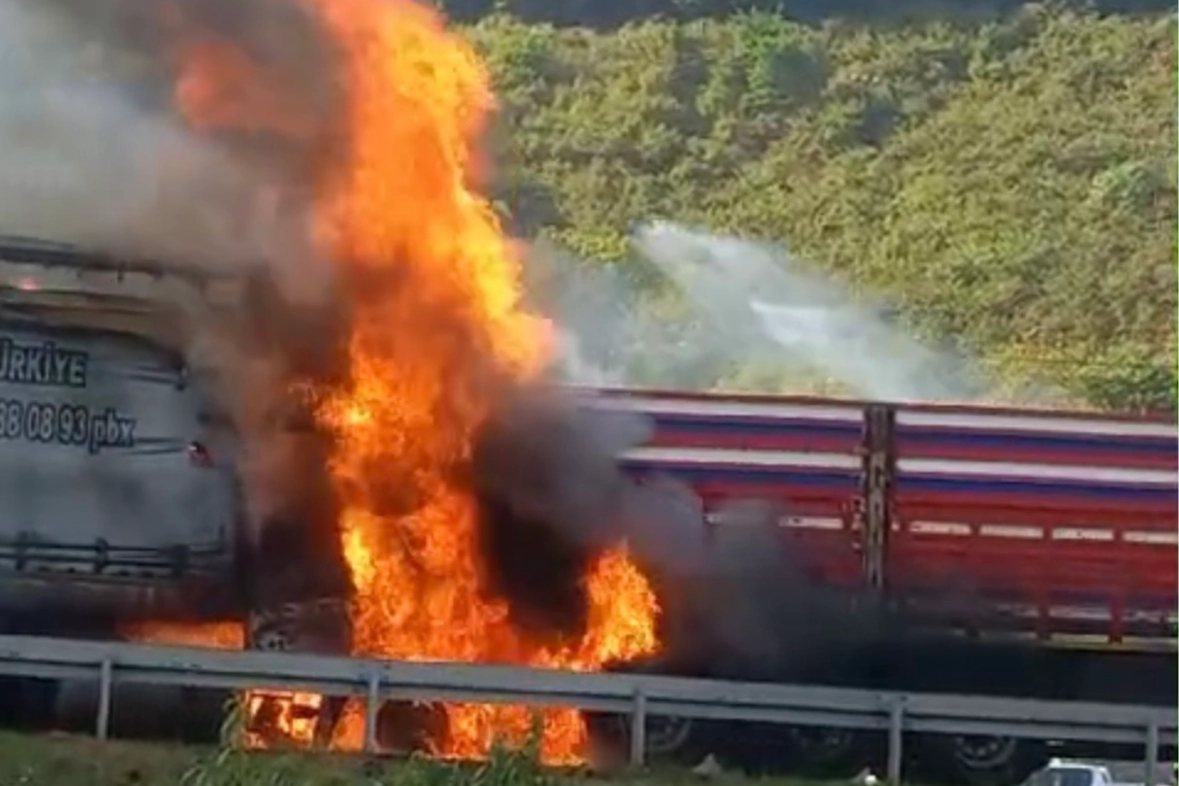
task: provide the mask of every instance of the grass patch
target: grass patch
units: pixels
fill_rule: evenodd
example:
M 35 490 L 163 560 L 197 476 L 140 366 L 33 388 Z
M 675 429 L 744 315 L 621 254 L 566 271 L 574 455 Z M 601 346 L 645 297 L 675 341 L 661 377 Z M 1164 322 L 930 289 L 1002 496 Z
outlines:
M 487 761 L 479 763 L 457 763 L 416 757 L 407 760 L 375 759 L 355 755 L 247 752 L 230 747 L 204 748 L 176 744 L 115 741 L 102 742 L 90 737 L 59 734 L 33 735 L 0 733 L 0 786 L 525 786 L 686 786 L 703 782 L 687 770 L 629 772 L 609 777 L 594 774 L 556 771 L 542 768 L 528 750 L 497 749 Z M 724 786 L 803 786 L 799 781 L 783 779 L 746 779 L 737 774 L 724 774 L 708 779 L 709 784 Z
M 495 745 L 485 762 L 458 762 L 415 756 L 409 758 L 371 757 L 355 754 L 296 751 L 251 751 L 240 745 L 244 732 L 242 706 L 231 700 L 222 728 L 220 747 L 116 740 L 100 741 L 94 737 L 59 733 L 36 735 L 0 732 L 0 786 L 526 786 L 699 786 L 705 779 L 686 769 L 629 770 L 608 776 L 586 770 L 555 769 L 542 766 L 539 759 L 539 725 L 523 748 Z M 803 781 L 781 778 L 749 779 L 733 771 L 708 776 L 710 786 L 808 786 Z

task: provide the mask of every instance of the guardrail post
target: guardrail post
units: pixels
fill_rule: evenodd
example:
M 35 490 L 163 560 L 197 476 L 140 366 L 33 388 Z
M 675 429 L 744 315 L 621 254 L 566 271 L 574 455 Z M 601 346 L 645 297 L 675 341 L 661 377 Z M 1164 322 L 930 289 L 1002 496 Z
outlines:
M 646 745 L 646 696 L 641 686 L 635 688 L 631 724 L 629 762 L 632 767 L 640 767 L 644 764 Z
M 100 669 L 99 692 L 96 723 L 96 737 L 101 740 L 107 740 L 109 733 L 109 724 L 111 708 L 113 673 L 113 661 L 108 657 L 101 660 Z
M 380 704 L 379 700 L 380 674 L 374 670 L 368 676 L 365 706 L 364 751 L 369 754 L 374 754 L 377 750 L 377 717 Z
M 889 709 L 889 720 L 887 766 L 887 781 L 895 786 L 899 786 L 901 782 L 901 776 L 903 752 L 903 739 L 904 705 L 903 700 L 898 698 L 891 705 Z
M 1144 786 L 1155 786 L 1157 765 L 1159 757 L 1159 730 L 1157 724 L 1153 721 L 1148 724 L 1146 738 L 1146 745 L 1145 770 L 1143 782 Z

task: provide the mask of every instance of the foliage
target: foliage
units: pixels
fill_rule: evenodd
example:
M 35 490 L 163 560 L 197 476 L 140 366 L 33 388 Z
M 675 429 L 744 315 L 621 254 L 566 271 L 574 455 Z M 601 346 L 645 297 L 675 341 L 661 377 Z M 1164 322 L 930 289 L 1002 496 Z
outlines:
M 495 746 L 486 761 L 464 763 L 419 757 L 407 760 L 373 759 L 349 755 L 281 753 L 246 753 L 227 741 L 217 750 L 194 749 L 172 744 L 98 740 L 57 734 L 37 736 L 0 732 L 0 784 L 31 786 L 165 786 L 172 783 L 187 786 L 609 786 L 686 786 L 700 781 L 687 769 L 619 772 L 610 777 L 580 772 L 567 772 L 541 768 L 537 754 L 539 738 L 535 736 L 522 747 Z M 754 782 L 736 773 L 723 773 L 710 780 L 716 786 L 748 786 Z M 783 778 L 758 778 L 758 786 L 811 786 L 806 782 Z
M 363 768 L 364 782 L 369 786 L 516 786 L 523 783 L 532 786 L 557 786 L 557 780 L 540 765 L 541 727 L 538 720 L 524 744 L 515 748 L 497 740 L 485 761 L 472 765 L 415 755 L 407 761 L 370 761 Z M 186 770 L 180 781 L 180 786 L 301 786 L 310 782 L 307 754 L 263 755 L 250 752 L 243 747 L 245 709 L 240 697 L 230 700 L 222 726 L 220 747 L 201 756 Z M 342 785 L 352 781 L 343 779 L 337 775 L 318 782 Z
M 1026 5 L 998 17 L 953 16 L 900 23 L 833 20 L 807 25 L 767 11 L 744 12 L 722 19 L 636 19 L 608 32 L 534 24 L 497 12 L 468 28 L 490 63 L 501 99 L 496 195 L 522 235 L 549 239 L 596 264 L 629 265 L 629 222 L 658 216 L 786 244 L 798 258 L 893 303 L 907 329 L 922 337 L 954 340 L 1011 388 L 1062 389 L 1067 400 L 1105 407 L 1176 408 L 1174 17 L 1148 13 L 1107 15 L 1063 6 Z M 766 384 L 763 373 L 738 369 L 733 376 Z
M 93 786 L 129 786 L 134 783 L 163 784 L 172 783 L 181 786 L 347 786 L 351 784 L 370 786 L 557 786 L 572 780 L 539 764 L 539 730 L 520 748 L 496 743 L 485 762 L 466 763 L 415 756 L 408 760 L 380 759 L 295 752 L 249 752 L 240 746 L 242 713 L 235 702 L 222 727 L 222 744 L 214 749 L 193 749 L 173 745 L 98 741 L 90 738 L 31 737 L 0 733 L 0 783 L 20 783 L 32 786 L 87 783 Z
M 1021 4 L 1019 0 L 858 0 L 437 0 L 437 4 L 452 18 L 467 20 L 480 18 L 498 10 L 532 21 L 606 28 L 620 25 L 639 17 L 659 17 L 682 20 L 706 17 L 722 17 L 737 12 L 755 10 L 782 13 L 794 19 L 815 21 L 838 16 L 870 20 L 961 17 L 988 18 L 1011 11 Z M 1159 0 L 1094 0 L 1091 7 L 1102 12 L 1117 12 L 1170 9 L 1174 6 Z

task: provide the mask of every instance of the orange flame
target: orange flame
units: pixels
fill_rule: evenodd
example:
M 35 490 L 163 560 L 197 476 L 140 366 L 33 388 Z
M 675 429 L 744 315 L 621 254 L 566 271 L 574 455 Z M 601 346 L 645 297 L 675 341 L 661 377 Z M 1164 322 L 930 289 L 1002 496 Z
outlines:
M 244 627 L 238 622 L 183 623 L 163 621 L 140 621 L 125 625 L 119 630 L 122 635 L 140 642 L 178 646 L 205 647 L 215 649 L 242 649 L 244 642 Z
M 326 255 L 337 261 L 352 320 L 348 350 L 352 377 L 346 388 L 320 391 L 317 419 L 336 439 L 329 470 L 343 507 L 340 535 L 356 593 L 351 609 L 356 653 L 399 658 L 512 663 L 585 670 L 655 650 L 656 599 L 622 545 L 599 556 L 584 579 L 589 608 L 587 633 L 578 640 L 539 642 L 512 627 L 506 602 L 486 593 L 477 533 L 476 503 L 462 479 L 470 463 L 473 434 L 484 421 L 504 385 L 534 378 L 548 360 L 547 325 L 520 306 L 520 260 L 486 200 L 474 189 L 480 166 L 478 140 L 493 100 L 486 72 L 470 45 L 446 29 L 436 12 L 405 0 L 304 0 L 334 44 L 346 93 L 344 155 L 333 156 L 314 196 L 315 236 Z M 243 54 L 220 45 L 186 47 L 176 102 L 194 128 L 233 127 L 288 129 L 298 125 L 281 114 L 287 105 Z M 483 755 L 495 736 L 519 742 L 531 728 L 531 715 L 522 707 L 448 706 L 448 737 L 440 751 L 452 755 Z M 549 709 L 542 716 L 542 756 L 552 762 L 576 761 L 586 732 L 578 712 Z M 356 740 L 355 711 L 345 714 L 344 738 Z

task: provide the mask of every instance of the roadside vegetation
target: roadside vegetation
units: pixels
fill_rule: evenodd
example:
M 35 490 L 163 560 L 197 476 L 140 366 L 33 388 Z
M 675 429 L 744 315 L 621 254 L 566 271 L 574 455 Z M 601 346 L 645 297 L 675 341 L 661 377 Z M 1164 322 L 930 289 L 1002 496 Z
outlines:
M 34 736 L 0 732 L 0 786 L 607 786 L 676 786 L 701 783 L 701 778 L 684 769 L 620 773 L 612 776 L 583 772 L 545 770 L 530 749 L 497 749 L 485 763 L 463 764 L 418 757 L 402 760 L 368 758 L 360 756 L 320 754 L 248 753 L 229 746 L 220 749 L 187 747 L 175 744 L 116 741 L 101 742 L 94 738 L 64 735 Z M 709 777 L 711 786 L 804 786 L 801 782 L 782 778 L 747 779 L 737 774 L 721 774 Z
M 785 244 L 796 258 L 859 291 L 886 299 L 910 333 L 962 349 L 1003 381 L 1046 381 L 1079 403 L 1104 408 L 1176 410 L 1176 211 L 1175 16 L 1148 3 L 1040 4 L 958 2 L 836 3 L 820 15 L 815 3 L 760 4 L 768 10 L 734 11 L 724 2 L 579 3 L 572 0 L 531 5 L 520 0 L 470 22 L 467 29 L 489 61 L 501 103 L 497 141 L 497 199 L 519 235 L 553 240 L 591 265 L 611 265 L 647 288 L 654 311 L 668 294 L 628 256 L 628 222 L 656 218 Z M 442 3 L 468 19 L 478 3 Z

